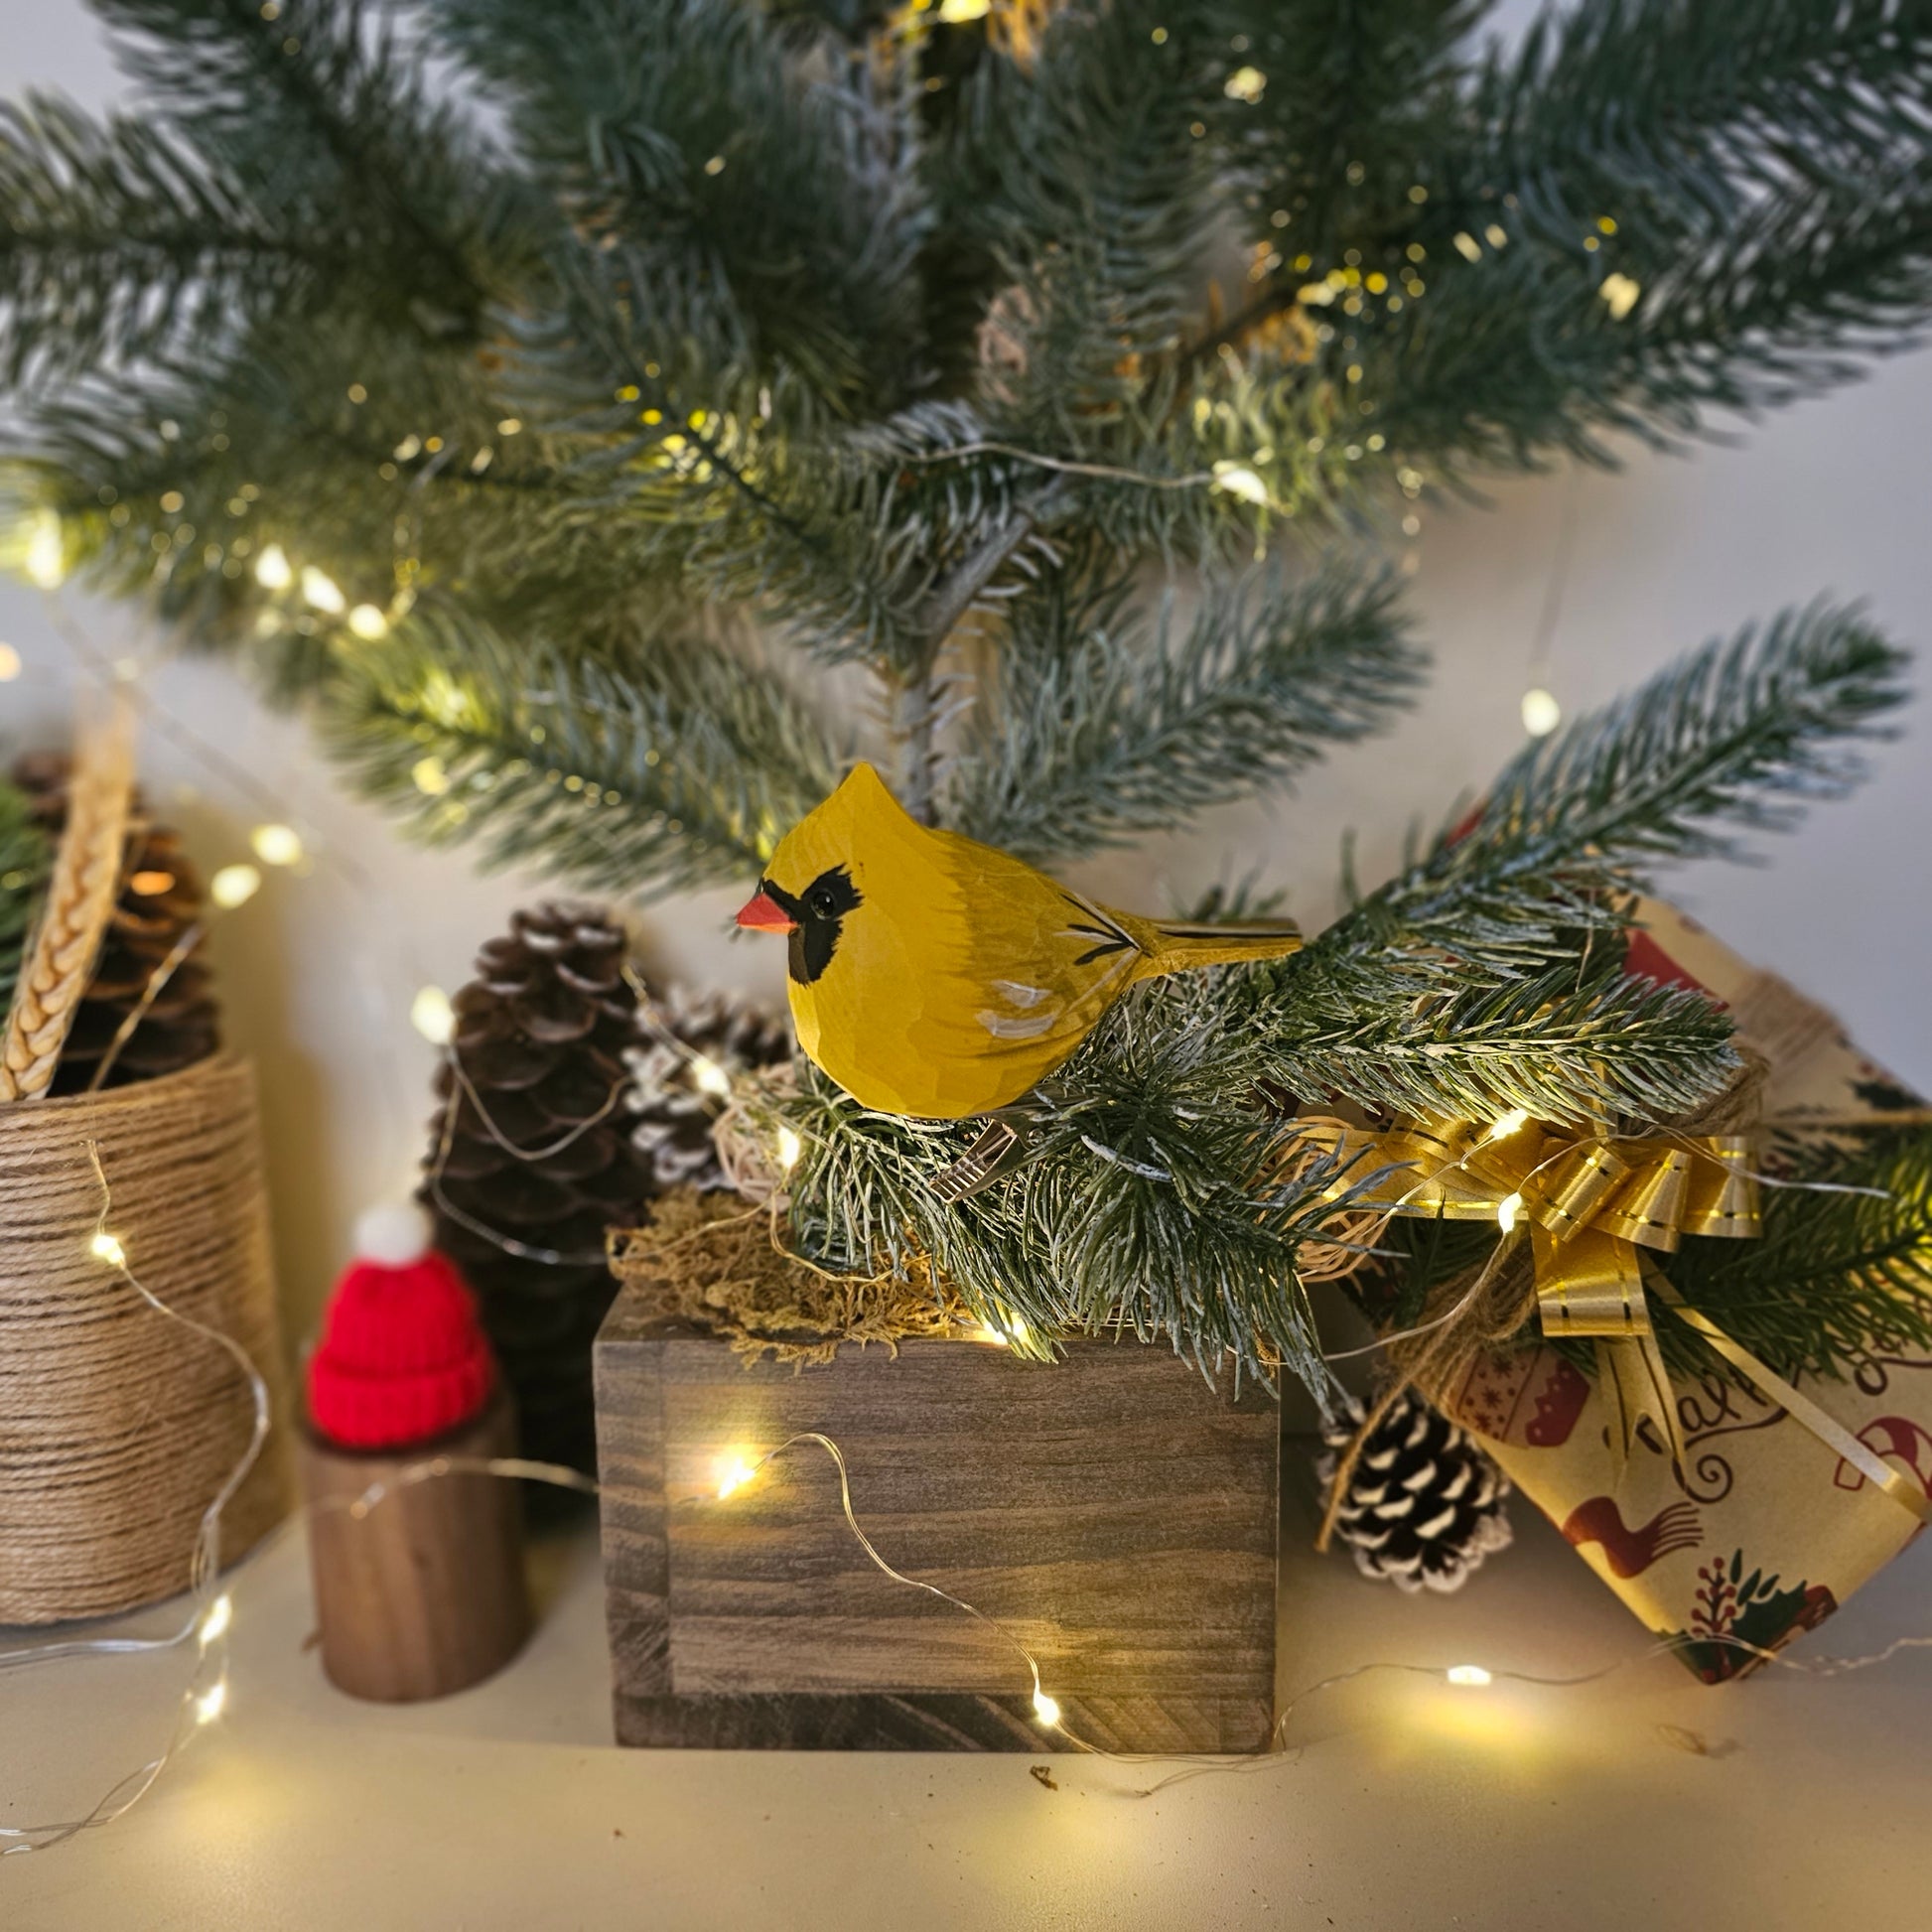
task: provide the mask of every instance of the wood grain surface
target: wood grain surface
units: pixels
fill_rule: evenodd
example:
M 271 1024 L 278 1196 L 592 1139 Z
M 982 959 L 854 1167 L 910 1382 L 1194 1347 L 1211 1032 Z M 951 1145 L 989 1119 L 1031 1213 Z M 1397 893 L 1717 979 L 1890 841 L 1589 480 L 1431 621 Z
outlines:
M 974 1603 L 1032 1648 L 1072 1736 L 1113 1750 L 1263 1749 L 1273 1715 L 1279 1410 L 1266 1392 L 1210 1386 L 1190 1360 L 1131 1342 L 1074 1341 L 1059 1366 L 1032 1364 L 980 1342 L 914 1339 L 889 1351 L 848 1347 L 827 1367 L 744 1366 L 725 1343 L 647 1316 L 642 1297 L 625 1292 L 598 1341 L 597 1377 L 607 1593 L 620 1742 L 652 1745 L 1034 1750 L 1073 1745 L 1035 1721 L 1025 1661 L 987 1625 L 878 1573 L 841 1515 L 837 1470 L 819 1446 L 799 1443 L 721 1502 L 720 1477 L 804 1430 L 829 1435 L 846 1454 L 858 1520 L 894 1567 Z
M 485 1458 L 516 1453 L 515 1419 L 501 1392 L 475 1423 L 432 1444 L 376 1453 L 341 1449 L 305 1429 L 300 1452 L 305 1488 L 312 1503 L 339 1503 L 315 1509 L 309 1524 L 323 1665 L 332 1682 L 350 1695 L 379 1702 L 413 1702 L 449 1695 L 487 1678 L 516 1655 L 531 1627 L 517 1483 L 483 1474 L 459 1472 L 409 1484 L 398 1482 L 404 1471 L 435 1456 Z M 380 1481 L 389 1491 L 363 1515 L 346 1508 Z

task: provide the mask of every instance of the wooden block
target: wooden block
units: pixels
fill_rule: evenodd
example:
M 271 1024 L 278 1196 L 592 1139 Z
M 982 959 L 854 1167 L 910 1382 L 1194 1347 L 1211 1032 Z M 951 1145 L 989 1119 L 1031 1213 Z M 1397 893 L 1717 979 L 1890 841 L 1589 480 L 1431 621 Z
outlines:
M 515 1418 L 501 1391 L 475 1423 L 432 1444 L 376 1453 L 343 1449 L 304 1430 L 301 1454 L 305 1490 L 315 1507 L 310 1519 L 311 1555 L 324 1668 L 333 1684 L 351 1695 L 380 1702 L 413 1702 L 450 1695 L 494 1674 L 519 1650 L 531 1627 L 517 1483 L 499 1477 L 460 1471 L 404 1485 L 402 1473 L 437 1456 L 487 1458 L 516 1454 Z M 362 1515 L 327 1504 L 350 1505 L 377 1482 L 388 1492 Z
M 857 1518 L 890 1564 L 973 1603 L 1032 1648 L 1069 1733 L 1111 1750 L 1227 1752 L 1265 1749 L 1273 1724 L 1279 1410 L 1267 1392 L 1209 1385 L 1192 1362 L 1136 1342 L 1074 1341 L 1060 1366 L 1034 1365 L 981 1342 L 907 1339 L 897 1353 L 848 1346 L 826 1367 L 745 1366 L 724 1342 L 649 1315 L 643 1298 L 627 1289 L 607 1319 L 596 1354 L 607 1600 L 620 1743 L 708 1747 L 1008 1749 L 1073 1748 L 1035 1718 L 1026 1663 L 996 1632 L 944 1602 L 891 1582 L 870 1563 L 841 1515 L 837 1469 L 817 1445 L 798 1444 L 723 1502 L 720 1475 L 804 1430 L 829 1435 L 846 1454 Z

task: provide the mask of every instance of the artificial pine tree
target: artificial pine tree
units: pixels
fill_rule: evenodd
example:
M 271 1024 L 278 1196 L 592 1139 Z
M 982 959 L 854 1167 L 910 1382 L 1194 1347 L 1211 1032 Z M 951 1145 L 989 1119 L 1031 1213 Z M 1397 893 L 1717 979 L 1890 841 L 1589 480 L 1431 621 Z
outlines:
M 0 779 L 0 1013 L 10 1006 L 24 948 L 32 926 L 36 900 L 45 879 L 50 853 L 29 798 L 18 788 Z
M 95 0 L 144 93 L 138 111 L 100 121 L 38 95 L 9 109 L 0 147 L 0 362 L 20 403 L 15 487 L 34 569 L 140 595 L 310 713 L 356 782 L 428 839 L 640 896 L 751 880 L 861 746 L 864 707 L 821 697 L 827 672 L 870 686 L 894 784 L 911 812 L 1058 869 L 1292 777 L 1413 699 L 1423 664 L 1377 550 L 1414 498 L 1486 470 L 1608 457 L 1615 433 L 1666 441 L 1834 382 L 1922 328 L 1932 304 L 1932 0 L 1597 0 L 1544 20 L 1513 53 L 1479 44 L 1480 0 L 1110 0 L 1095 6 L 879 7 L 862 0 L 415 0 L 371 21 L 348 0 Z M 816 1075 L 763 1104 L 803 1150 L 789 1180 L 791 1239 L 831 1268 L 936 1265 L 976 1307 L 1041 1334 L 1114 1323 L 1326 1387 L 1294 1260 L 1330 1208 L 1320 1175 L 1282 1175 L 1279 1094 L 1454 1114 L 1654 1120 L 1692 1105 L 1728 1075 L 1726 1020 L 1693 994 L 1621 978 L 1613 929 L 1653 869 L 1850 781 L 1849 747 L 1898 695 L 1898 656 L 1853 609 L 1814 607 L 1708 649 L 1625 705 L 1525 753 L 1474 813 L 1284 963 L 1138 988 L 1024 1107 L 1025 1166 L 954 1206 L 929 1185 L 972 1134 L 865 1116 Z

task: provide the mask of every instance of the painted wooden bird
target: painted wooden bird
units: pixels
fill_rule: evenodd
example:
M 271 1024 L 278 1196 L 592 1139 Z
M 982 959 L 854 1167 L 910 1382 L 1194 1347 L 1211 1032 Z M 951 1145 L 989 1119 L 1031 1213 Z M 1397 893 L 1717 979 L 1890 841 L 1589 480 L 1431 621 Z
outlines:
M 1299 930 L 1286 922 L 1207 925 L 1162 922 L 1102 907 L 1007 853 L 916 821 L 900 806 L 871 764 L 859 763 L 834 793 L 781 840 L 738 925 L 787 935 L 789 1003 L 804 1052 L 867 1107 L 913 1118 L 958 1120 L 1015 1102 L 1070 1055 L 1115 1000 L 1136 982 L 1190 968 L 1279 958 L 1301 947 Z

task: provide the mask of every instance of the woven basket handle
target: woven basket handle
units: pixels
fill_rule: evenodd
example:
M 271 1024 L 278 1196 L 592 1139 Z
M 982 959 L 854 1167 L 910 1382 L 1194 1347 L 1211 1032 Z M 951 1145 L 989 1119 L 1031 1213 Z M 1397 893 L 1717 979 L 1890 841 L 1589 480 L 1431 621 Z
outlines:
M 50 1086 L 103 942 L 116 900 L 123 863 L 133 784 L 133 719 L 126 699 L 117 697 L 104 715 L 83 721 L 76 734 L 66 825 L 56 853 L 44 908 L 22 964 L 0 1050 L 0 1104 L 41 1098 Z

